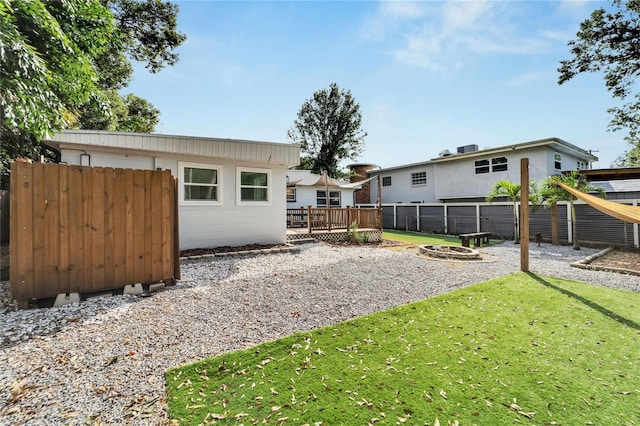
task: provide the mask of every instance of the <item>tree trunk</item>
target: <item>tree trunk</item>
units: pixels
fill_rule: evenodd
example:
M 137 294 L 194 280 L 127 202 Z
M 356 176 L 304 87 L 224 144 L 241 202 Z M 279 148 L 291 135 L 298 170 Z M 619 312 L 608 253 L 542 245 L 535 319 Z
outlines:
M 571 203 L 571 207 L 572 225 L 573 249 L 576 250 L 580 250 L 580 247 L 578 239 L 577 230 L 577 222 L 575 208 L 575 207 L 572 201 Z

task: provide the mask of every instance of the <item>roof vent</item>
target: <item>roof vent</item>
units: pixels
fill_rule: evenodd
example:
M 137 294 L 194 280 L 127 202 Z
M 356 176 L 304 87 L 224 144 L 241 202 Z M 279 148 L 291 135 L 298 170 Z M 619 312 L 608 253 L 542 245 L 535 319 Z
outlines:
M 447 149 L 445 149 L 441 151 L 440 150 L 439 155 L 441 157 L 443 157 L 452 155 L 450 151 Z
M 478 145 L 476 144 L 469 144 L 471 145 L 461 146 L 457 148 L 457 153 L 460 154 L 478 151 Z

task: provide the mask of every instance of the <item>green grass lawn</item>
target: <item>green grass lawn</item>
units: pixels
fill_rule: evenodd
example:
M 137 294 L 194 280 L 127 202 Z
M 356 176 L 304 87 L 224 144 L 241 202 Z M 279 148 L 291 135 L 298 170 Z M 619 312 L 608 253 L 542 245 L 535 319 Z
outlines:
M 170 416 L 182 425 L 208 424 L 333 425 L 459 424 L 466 425 L 526 424 L 531 425 L 640 424 L 640 293 L 608 289 L 577 282 L 517 273 L 436 297 L 297 335 L 166 371 Z
M 392 230 L 384 230 L 382 237 L 383 239 L 423 245 L 443 245 L 460 246 L 462 241 L 457 236 L 433 234 L 428 234 L 415 232 Z M 502 241 L 495 240 L 491 240 L 490 245 L 500 242 Z

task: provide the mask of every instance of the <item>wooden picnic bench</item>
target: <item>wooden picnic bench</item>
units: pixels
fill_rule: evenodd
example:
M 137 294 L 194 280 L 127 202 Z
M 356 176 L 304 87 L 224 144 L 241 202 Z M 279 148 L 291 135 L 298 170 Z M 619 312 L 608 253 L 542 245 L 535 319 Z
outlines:
M 470 247 L 470 242 L 473 238 L 474 242 L 474 247 L 479 247 L 483 243 L 488 245 L 491 233 L 489 232 L 477 232 L 475 233 L 460 234 L 459 237 L 461 240 L 462 246 L 466 247 Z

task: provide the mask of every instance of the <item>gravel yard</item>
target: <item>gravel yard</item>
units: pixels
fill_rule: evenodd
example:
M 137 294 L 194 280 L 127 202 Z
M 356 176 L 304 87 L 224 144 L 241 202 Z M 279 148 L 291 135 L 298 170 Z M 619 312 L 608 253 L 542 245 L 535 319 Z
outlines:
M 371 247 L 337 247 L 319 243 L 303 245 L 300 252 L 238 257 L 206 258 L 182 261 L 182 282 L 150 297 L 120 296 L 93 300 L 57 308 L 16 311 L 10 302 L 7 281 L 0 286 L 0 425 L 81 423 L 90 422 L 113 424 L 166 424 L 163 374 L 167 368 L 276 339 L 300 331 L 309 330 L 398 305 L 419 300 L 520 270 L 519 246 L 508 243 L 481 249 L 485 260 L 468 262 L 433 260 L 417 256 L 414 251 L 396 251 Z M 595 248 L 575 251 L 568 247 L 531 244 L 530 271 L 540 274 L 579 280 L 605 286 L 640 291 L 640 277 L 572 268 L 569 263 L 597 252 Z

